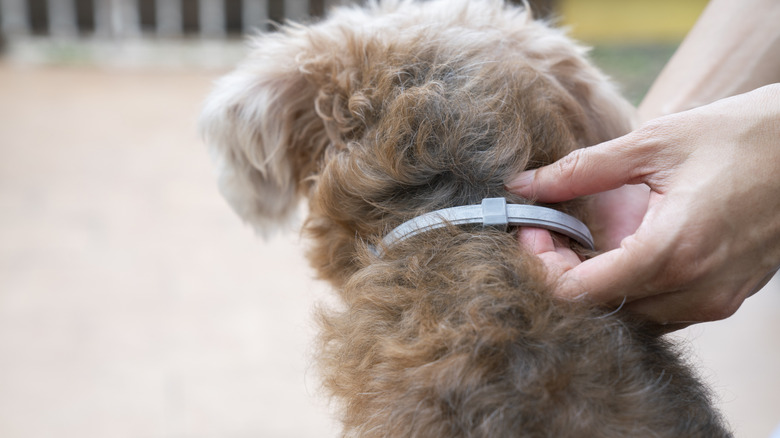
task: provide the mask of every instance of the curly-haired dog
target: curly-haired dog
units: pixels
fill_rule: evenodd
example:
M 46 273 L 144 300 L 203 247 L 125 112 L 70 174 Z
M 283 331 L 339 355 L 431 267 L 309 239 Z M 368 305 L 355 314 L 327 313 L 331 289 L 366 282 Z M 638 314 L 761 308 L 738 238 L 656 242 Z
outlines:
M 309 26 L 289 25 L 255 39 L 253 53 L 238 70 L 222 79 L 204 109 L 203 131 L 221 165 L 221 190 L 240 215 L 263 230 L 289 217 L 301 195 L 309 199 L 309 215 L 303 228 L 313 244 L 308 256 L 319 275 L 334 286 L 344 304 L 340 309 L 321 312 L 320 363 L 326 388 L 340 403 L 345 436 L 408 437 L 730 437 L 703 386 L 665 340 L 621 311 L 615 313 L 581 302 L 564 302 L 551 297 L 544 264 L 517 241 L 517 229 L 449 225 L 389 245 L 381 239 L 402 222 L 441 208 L 480 203 L 484 197 L 503 197 L 518 205 L 531 202 L 506 192 L 504 182 L 524 169 L 549 164 L 574 149 L 623 135 L 631 128 L 632 109 L 585 59 L 581 49 L 557 30 L 532 19 L 527 11 L 495 0 L 442 0 L 427 2 L 397 0 L 335 10 L 328 20 Z M 585 205 L 580 200 L 555 206 L 562 211 L 583 218 Z

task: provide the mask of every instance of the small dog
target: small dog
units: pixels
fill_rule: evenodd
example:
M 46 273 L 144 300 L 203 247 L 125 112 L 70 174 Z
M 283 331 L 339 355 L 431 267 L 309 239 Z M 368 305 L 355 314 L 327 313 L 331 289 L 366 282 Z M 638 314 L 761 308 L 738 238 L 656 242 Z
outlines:
M 221 168 L 220 187 L 230 204 L 243 218 L 263 231 L 291 217 L 301 196 L 309 199 L 309 213 L 303 228 L 313 244 L 308 255 L 319 276 L 331 283 L 343 301 L 341 308 L 322 311 L 319 359 L 325 387 L 339 402 L 345 437 L 731 437 L 709 399 L 709 394 L 677 352 L 657 331 L 622 312 L 612 312 L 584 302 L 565 302 L 552 297 L 544 265 L 517 241 L 518 229 L 448 225 L 390 244 L 381 240 L 393 228 L 414 217 L 443 208 L 475 204 L 488 197 L 502 197 L 515 204 L 533 203 L 507 192 L 504 183 L 524 169 L 550 164 L 574 149 L 612 139 L 630 131 L 633 111 L 598 70 L 588 63 L 582 50 L 559 30 L 532 19 L 529 9 L 506 5 L 500 0 L 391 0 L 335 10 L 327 20 L 308 26 L 292 24 L 255 39 L 253 52 L 241 67 L 220 81 L 203 110 L 202 130 Z M 554 208 L 586 220 L 586 201 L 570 201 Z

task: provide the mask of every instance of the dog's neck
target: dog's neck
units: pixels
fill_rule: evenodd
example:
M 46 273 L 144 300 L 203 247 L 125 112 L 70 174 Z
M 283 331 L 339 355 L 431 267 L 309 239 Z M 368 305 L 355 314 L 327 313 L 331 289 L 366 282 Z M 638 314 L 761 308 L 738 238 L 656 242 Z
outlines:
M 593 238 L 586 225 L 577 219 L 571 216 L 553 209 L 533 205 L 507 204 L 506 198 L 485 198 L 480 205 L 473 205 L 447 208 L 422 215 L 405 222 L 394 229 L 383 238 L 381 248 L 372 248 L 377 255 L 381 257 L 383 253 L 382 247 L 387 248 L 401 241 L 424 232 L 450 225 L 481 224 L 485 227 L 493 227 L 505 230 L 510 226 L 532 226 L 557 232 L 573 239 L 588 249 L 594 250 Z

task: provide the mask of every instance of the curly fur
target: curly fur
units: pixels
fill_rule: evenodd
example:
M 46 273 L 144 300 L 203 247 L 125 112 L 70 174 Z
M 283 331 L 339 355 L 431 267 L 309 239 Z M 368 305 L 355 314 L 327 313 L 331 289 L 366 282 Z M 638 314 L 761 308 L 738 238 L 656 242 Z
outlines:
M 366 249 L 379 244 L 384 233 L 411 217 L 443 207 L 479 203 L 483 197 L 503 196 L 516 203 L 532 202 L 506 192 L 504 182 L 524 169 L 549 164 L 574 149 L 620 136 L 630 130 L 633 110 L 586 59 L 582 50 L 561 32 L 531 18 L 529 11 L 494 0 L 441 0 L 426 2 L 391 0 L 362 7 L 336 9 L 327 20 L 308 26 L 291 24 L 255 39 L 252 54 L 238 70 L 219 81 L 201 116 L 204 134 L 221 166 L 220 189 L 239 214 L 262 230 L 289 218 L 301 196 L 309 199 L 309 215 L 303 228 L 313 243 L 308 257 L 320 276 L 332 283 L 343 302 L 343 309 L 321 311 L 320 363 L 325 386 L 340 403 L 345 436 L 408 437 L 598 436 L 603 437 L 729 437 L 706 391 L 671 344 L 623 312 L 610 313 L 585 303 L 562 302 L 551 297 L 542 263 L 517 244 L 516 234 L 472 227 L 450 227 L 419 235 L 385 250 L 381 259 Z M 586 220 L 584 203 L 576 201 L 554 206 Z

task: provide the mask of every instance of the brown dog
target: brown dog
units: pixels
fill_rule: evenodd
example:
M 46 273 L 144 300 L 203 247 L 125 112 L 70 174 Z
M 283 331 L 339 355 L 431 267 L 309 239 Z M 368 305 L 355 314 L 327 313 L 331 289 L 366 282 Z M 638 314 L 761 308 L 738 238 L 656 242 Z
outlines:
M 221 190 L 240 215 L 262 230 L 291 216 L 300 196 L 308 197 L 310 209 L 304 230 L 314 243 L 308 256 L 319 275 L 335 286 L 344 306 L 321 314 L 321 366 L 325 386 L 340 403 L 345 436 L 408 437 L 729 437 L 704 388 L 669 343 L 622 312 L 611 312 L 580 302 L 562 302 L 551 297 L 543 264 L 516 242 L 517 231 L 453 225 L 420 234 L 393 245 L 383 245 L 381 237 L 406 220 L 441 208 L 479 203 L 485 197 L 504 197 L 516 204 L 530 203 L 505 191 L 504 182 L 524 169 L 549 164 L 572 150 L 616 137 L 630 131 L 633 111 L 563 33 L 531 19 L 529 12 L 492 0 L 439 0 L 426 3 L 399 0 L 336 10 L 328 20 L 307 27 L 292 25 L 256 39 L 249 59 L 235 72 L 220 81 L 203 113 L 203 131 L 221 166 Z M 555 206 L 582 218 L 582 201 Z

